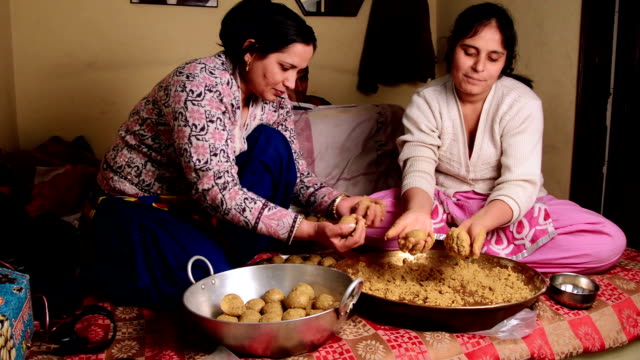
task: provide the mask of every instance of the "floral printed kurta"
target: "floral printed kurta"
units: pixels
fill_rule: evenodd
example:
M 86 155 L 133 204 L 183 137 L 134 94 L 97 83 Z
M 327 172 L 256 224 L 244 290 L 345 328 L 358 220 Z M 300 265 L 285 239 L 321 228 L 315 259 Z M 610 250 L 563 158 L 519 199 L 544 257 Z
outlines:
M 328 187 L 312 174 L 303 160 L 295 135 L 290 102 L 285 96 L 272 103 L 254 97 L 245 123 L 241 119 L 241 92 L 238 79 L 224 53 L 220 52 L 214 56 L 190 61 L 180 66 L 160 82 L 133 109 L 128 120 L 118 129 L 118 140 L 106 154 L 98 178 L 99 185 L 109 194 L 134 196 L 155 195 L 189 195 L 212 216 L 225 219 L 235 224 L 281 240 L 291 240 L 301 215 L 273 204 L 240 186 L 234 158 L 247 148 L 246 137 L 258 124 L 267 124 L 282 132 L 291 142 L 298 174 L 293 196 L 294 204 L 315 213 L 325 213 L 330 202 L 338 195 L 337 191 Z

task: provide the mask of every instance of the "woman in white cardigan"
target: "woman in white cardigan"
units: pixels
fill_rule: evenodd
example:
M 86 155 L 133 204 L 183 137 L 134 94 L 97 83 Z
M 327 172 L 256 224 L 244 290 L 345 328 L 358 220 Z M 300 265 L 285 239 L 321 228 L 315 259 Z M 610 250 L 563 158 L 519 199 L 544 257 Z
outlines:
M 448 40 L 445 58 L 450 75 L 432 81 L 414 94 L 403 118 L 406 133 L 397 140 L 400 151 L 399 161 L 403 171 L 402 188 L 384 191 L 371 197 L 387 200 L 388 211 L 392 213 L 385 223 L 391 229 L 373 228 L 367 231 L 372 238 L 385 236 L 387 249 L 397 246 L 396 238 L 409 251 L 426 251 L 433 245 L 433 241 L 415 239 L 406 235 L 412 230 L 420 229 L 426 232 L 447 233 L 452 226 L 468 235 L 471 243 L 469 256 L 478 256 L 481 252 L 520 260 L 543 272 L 567 271 L 589 273 L 602 271 L 613 265 L 626 246 L 626 237 L 617 226 L 600 215 L 565 200 L 560 200 L 548 194 L 544 187 L 541 169 L 544 119 L 541 101 L 533 91 L 529 80 L 513 74 L 516 55 L 516 34 L 511 17 L 505 8 L 492 3 L 484 3 L 469 7 L 458 16 Z

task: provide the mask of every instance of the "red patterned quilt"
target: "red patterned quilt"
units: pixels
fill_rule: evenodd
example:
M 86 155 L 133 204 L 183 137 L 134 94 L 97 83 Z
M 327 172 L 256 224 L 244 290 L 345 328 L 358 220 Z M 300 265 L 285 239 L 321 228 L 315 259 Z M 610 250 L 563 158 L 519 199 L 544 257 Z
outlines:
M 292 360 L 383 360 L 472 359 L 562 359 L 585 353 L 594 353 L 621 346 L 640 338 L 640 251 L 627 249 L 615 267 L 603 274 L 590 276 L 599 284 L 601 289 L 593 307 L 587 310 L 570 310 L 555 303 L 544 294 L 532 308 L 537 312 L 537 329 L 524 338 L 508 340 L 476 335 L 439 332 L 420 332 L 375 324 L 357 315 L 352 316 L 337 335 L 316 351 L 288 358 Z M 187 360 L 203 358 L 216 348 L 210 340 L 197 336 L 184 336 L 188 331 L 176 325 L 180 317 L 157 314 L 141 308 L 120 307 L 104 304 L 114 312 L 118 327 L 116 340 L 107 351 L 98 354 L 67 356 L 66 360 L 111 360 L 126 358 L 145 360 Z M 85 323 L 82 332 L 92 339 L 108 336 L 109 326 L 108 322 L 93 321 Z M 31 360 L 54 359 L 50 352 L 54 346 L 44 343 L 35 343 L 27 358 Z

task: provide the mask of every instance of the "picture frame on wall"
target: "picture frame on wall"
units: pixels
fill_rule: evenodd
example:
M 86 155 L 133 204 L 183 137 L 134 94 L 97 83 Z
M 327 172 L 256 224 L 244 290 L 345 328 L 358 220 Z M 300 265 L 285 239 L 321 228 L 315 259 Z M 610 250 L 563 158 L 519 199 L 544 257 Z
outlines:
M 164 5 L 170 5 L 189 6 L 212 7 L 218 7 L 218 0 L 130 0 L 130 3 L 135 4 L 141 4 Z

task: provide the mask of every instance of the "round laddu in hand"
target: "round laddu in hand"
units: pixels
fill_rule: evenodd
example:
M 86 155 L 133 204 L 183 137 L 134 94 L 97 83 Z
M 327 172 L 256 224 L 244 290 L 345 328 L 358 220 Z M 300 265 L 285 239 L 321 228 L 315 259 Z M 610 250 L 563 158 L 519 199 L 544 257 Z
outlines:
M 357 224 L 357 216 L 354 214 L 349 214 L 351 215 L 346 215 L 341 218 L 338 223 L 341 224 L 353 224 L 353 225 Z M 347 235 L 344 237 L 350 236 L 354 231 L 355 233 L 355 225 L 353 229 L 348 235 Z
M 444 241 L 445 248 L 446 248 L 448 253 L 460 257 L 465 258 L 469 257 L 471 249 L 471 243 L 469 235 L 465 231 L 460 229 L 456 227 L 452 227 L 448 233 Z
M 357 222 L 357 218 L 355 214 L 349 214 L 351 215 L 346 215 L 341 218 L 338 223 L 341 224 L 356 224 Z
M 426 241 L 427 237 L 426 233 L 422 230 L 421 229 L 418 229 L 410 231 L 406 234 L 407 239 L 408 238 L 412 238 L 419 241 L 424 240 Z
M 398 240 L 399 250 L 406 252 L 411 252 L 413 255 L 415 251 L 413 251 L 416 244 L 420 241 L 426 241 L 427 237 L 426 233 L 423 230 L 417 229 L 410 231 Z M 410 239 L 414 239 L 411 242 Z

